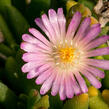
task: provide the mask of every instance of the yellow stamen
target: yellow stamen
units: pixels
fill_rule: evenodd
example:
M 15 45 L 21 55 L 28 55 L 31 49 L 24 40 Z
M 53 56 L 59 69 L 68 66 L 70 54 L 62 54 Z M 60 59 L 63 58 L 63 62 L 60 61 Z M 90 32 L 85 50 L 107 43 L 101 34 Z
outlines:
M 72 61 L 74 58 L 74 52 L 75 50 L 71 47 L 67 47 L 65 48 L 59 48 L 59 52 L 60 60 L 63 62 L 72 62 Z
M 93 97 L 94 96 L 98 96 L 98 91 L 95 87 L 91 86 L 90 86 L 88 90 L 88 92 L 89 96 Z

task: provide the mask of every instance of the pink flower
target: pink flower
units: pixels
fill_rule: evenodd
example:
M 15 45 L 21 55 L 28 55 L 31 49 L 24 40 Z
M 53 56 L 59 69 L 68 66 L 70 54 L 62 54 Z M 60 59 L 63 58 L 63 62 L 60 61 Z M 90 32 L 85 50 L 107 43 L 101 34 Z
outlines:
M 98 60 L 90 57 L 105 55 L 109 54 L 109 47 L 103 48 L 93 49 L 106 42 L 109 38 L 107 35 L 96 38 L 100 32 L 100 24 L 95 24 L 91 26 L 90 25 L 91 19 L 88 17 L 83 20 L 81 24 L 80 25 L 81 19 L 81 14 L 78 12 L 75 13 L 66 31 L 66 20 L 63 13 L 63 9 L 59 8 L 57 12 L 57 13 L 52 9 L 49 10 L 48 15 L 44 14 L 42 15 L 41 19 L 36 17 L 35 21 L 37 25 L 41 28 L 48 38 L 48 41 L 37 29 L 33 28 L 29 28 L 29 32 L 33 35 L 25 34 L 21 38 L 25 41 L 21 43 L 21 49 L 23 49 L 26 53 L 23 54 L 22 59 L 27 63 L 23 65 L 22 70 L 24 73 L 28 72 L 27 77 L 28 79 L 37 78 L 35 82 L 37 83 L 35 84 L 42 84 L 40 91 L 41 95 L 47 93 L 51 88 L 51 93 L 54 97 L 59 91 L 60 99 L 63 100 L 67 98 L 71 98 L 75 95 L 81 94 L 82 93 L 86 93 L 88 90 L 85 81 L 82 76 L 83 75 L 87 78 L 94 87 L 99 88 L 101 87 L 101 84 L 97 78 L 97 77 L 102 78 L 104 78 L 104 72 L 98 69 L 98 67 L 107 70 L 109 70 L 109 61 L 107 60 Z

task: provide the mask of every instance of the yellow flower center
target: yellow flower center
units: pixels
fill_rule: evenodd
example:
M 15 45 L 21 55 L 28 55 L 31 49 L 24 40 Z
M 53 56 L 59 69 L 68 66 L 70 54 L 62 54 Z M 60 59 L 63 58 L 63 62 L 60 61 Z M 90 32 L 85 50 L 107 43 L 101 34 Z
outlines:
M 74 57 L 74 52 L 75 50 L 71 47 L 67 47 L 65 48 L 59 48 L 59 54 L 61 62 L 66 62 L 64 63 L 69 62 L 70 64 L 70 61 L 71 63 Z
M 54 45 L 52 49 L 52 53 L 50 54 L 51 58 L 51 61 L 55 62 L 54 63 L 54 64 L 58 70 L 58 71 L 60 70 L 62 72 L 69 72 L 76 71 L 81 63 L 84 61 L 82 61 L 84 58 L 84 53 L 81 48 L 80 50 L 77 46 L 78 45 L 73 42 L 74 41 L 65 40 L 63 41 L 57 42 L 56 45 Z

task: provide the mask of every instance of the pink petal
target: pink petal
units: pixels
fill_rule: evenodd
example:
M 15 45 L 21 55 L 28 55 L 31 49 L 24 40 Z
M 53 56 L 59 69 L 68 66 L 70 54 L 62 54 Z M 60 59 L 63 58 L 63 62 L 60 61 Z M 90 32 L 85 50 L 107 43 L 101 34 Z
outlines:
M 38 40 L 34 37 L 28 34 L 23 34 L 22 37 L 22 39 L 26 42 L 33 44 L 37 44 L 41 41 Z
M 93 76 L 92 74 L 85 70 L 82 70 L 81 72 L 90 82 L 95 88 L 100 88 L 101 86 L 101 84 L 98 79 Z
M 51 49 L 52 48 L 49 48 L 40 44 L 41 45 L 37 44 L 37 45 L 26 42 L 22 42 L 20 46 L 20 48 L 27 52 L 31 52 L 36 53 L 40 51 L 41 52 L 48 52 L 49 51 L 50 53 Z
M 51 40 L 52 40 L 50 34 L 46 28 L 45 27 L 41 19 L 40 18 L 36 18 L 35 21 L 35 22 L 45 33 L 49 38 Z
M 41 61 L 46 61 L 46 58 L 48 58 L 45 54 L 41 54 L 40 52 L 40 54 L 34 53 L 24 53 L 22 57 L 22 59 L 26 62 L 35 61 L 39 61 L 43 60 Z
M 37 69 L 32 69 L 27 75 L 27 79 L 31 79 L 37 77 L 39 73 L 38 71 L 37 73 Z
M 57 14 L 59 26 L 60 32 L 60 34 L 61 40 L 64 36 L 65 38 L 66 28 L 66 19 L 64 15 L 63 10 L 62 8 L 58 8 Z
M 97 47 L 102 44 L 104 44 L 108 39 L 109 41 L 109 36 L 107 35 L 103 36 L 102 36 L 89 43 L 85 48 L 85 49 L 89 50 L 89 49 Z
M 50 75 L 52 76 L 49 76 L 49 77 L 43 84 L 40 90 L 40 92 L 42 95 L 49 91 L 50 87 L 51 88 L 53 81 L 55 77 L 55 73 L 54 72 Z
M 90 66 L 86 66 L 85 69 L 87 70 L 95 76 L 100 78 L 104 78 L 104 72 L 96 68 Z
M 54 30 L 55 30 L 57 40 L 60 36 L 60 31 L 58 22 L 57 15 L 55 11 L 56 10 L 51 9 L 50 8 L 48 13 L 49 15 L 49 19 Z
M 65 78 L 63 74 L 61 81 L 59 92 L 60 98 L 61 100 L 65 100 L 66 99 L 66 95 L 65 92 L 66 94 L 65 89 Z
M 22 39 L 27 42 L 33 44 L 35 44 L 40 47 L 47 50 L 51 50 L 51 48 L 47 46 L 42 42 L 32 36 L 28 34 L 24 34 L 23 36 L 22 34 Z
M 42 50 L 36 46 L 38 45 L 34 45 L 26 42 L 22 42 L 20 46 L 20 48 L 27 52 L 31 52 L 35 53 L 36 51 L 36 54 L 38 50 Z
M 101 31 L 100 24 L 94 24 L 90 29 L 88 32 L 88 33 L 84 38 L 82 41 L 84 44 L 84 45 L 88 43 L 92 40 L 96 38 L 99 34 Z
M 30 27 L 29 32 L 39 40 L 46 44 L 48 47 L 50 44 L 50 43 L 38 30 L 34 28 L 31 28 Z
M 109 47 L 104 47 L 106 48 L 99 48 L 88 52 L 87 55 L 89 57 L 100 56 L 105 55 L 109 55 Z
M 87 59 L 87 64 L 90 65 L 101 68 L 107 70 L 109 70 L 109 60 L 104 60 L 92 59 Z
M 71 77 L 66 77 L 65 80 L 65 87 L 66 85 L 65 89 L 66 91 L 65 90 L 67 98 L 72 98 L 74 96 L 73 85 Z
M 43 63 L 41 66 L 40 63 L 37 67 L 37 68 L 30 70 L 31 71 L 27 74 L 27 78 L 30 79 L 31 79 L 38 76 L 39 75 L 48 70 L 47 66 L 46 68 L 42 70 L 38 70 L 41 68 L 45 65 L 47 65 Z M 43 66 L 43 64 L 44 64 L 44 65 Z
M 87 18 L 85 18 L 80 26 L 78 31 L 74 39 L 76 42 L 80 40 L 82 39 L 80 38 L 83 38 L 85 34 L 86 33 L 89 26 L 90 26 L 91 20 L 88 16 Z
M 72 82 L 73 89 L 75 94 L 77 95 L 81 94 L 81 90 L 76 80 L 75 79 L 75 78 L 71 72 Z
M 93 28 L 100 27 L 102 25 L 99 23 L 95 24 L 94 24 L 90 27 Z
M 33 62 L 29 62 L 23 65 L 22 68 L 22 72 L 26 73 L 27 72 L 31 71 L 32 69 L 37 68 L 37 66 L 41 65 L 41 63 L 39 62 L 33 61 L 35 62 L 31 61 Z
M 62 74 L 59 72 L 57 72 L 57 74 L 52 86 L 52 89 L 51 94 L 54 96 L 58 93 L 60 86 Z
M 51 68 L 45 71 L 40 75 L 39 76 L 36 80 L 36 82 L 35 80 L 36 84 L 41 84 L 46 80 L 47 80 L 48 77 L 53 73 L 53 69 Z
M 68 27 L 68 28 L 67 32 L 66 37 L 69 37 L 71 40 L 73 38 L 76 31 L 80 23 L 81 19 L 81 14 L 78 12 L 76 12 L 73 16 L 71 21 Z
M 85 81 L 82 77 L 79 72 L 75 72 L 75 76 L 78 82 L 83 93 L 85 93 L 89 90 L 88 89 L 86 85 Z
M 39 67 L 38 72 L 43 72 L 47 70 L 52 67 L 52 63 L 48 63 L 44 64 L 44 62 L 42 66 L 40 66 L 40 69 Z
M 51 23 L 48 18 L 46 14 L 43 14 L 42 16 L 42 20 L 45 27 L 49 32 L 49 33 L 51 37 L 50 39 L 53 39 L 50 41 L 56 42 L 55 35 L 56 37 L 56 34 L 51 24 Z

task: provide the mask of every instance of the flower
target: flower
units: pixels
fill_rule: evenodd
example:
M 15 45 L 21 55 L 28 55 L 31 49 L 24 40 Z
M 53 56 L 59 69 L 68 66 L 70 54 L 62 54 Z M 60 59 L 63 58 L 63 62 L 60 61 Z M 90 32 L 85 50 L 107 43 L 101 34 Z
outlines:
M 35 82 L 37 83 L 35 84 L 42 84 L 42 86 L 39 92 L 43 95 L 51 89 L 51 93 L 54 97 L 59 91 L 60 99 L 63 100 L 67 98 L 71 98 L 75 95 L 78 95 L 82 93 L 86 93 L 88 90 L 87 86 L 84 79 L 83 80 L 83 76 L 86 77 L 95 88 L 100 88 L 101 84 L 97 78 L 104 78 L 104 72 L 97 68 L 103 68 L 101 69 L 109 70 L 109 61 L 107 60 L 100 60 L 92 58 L 89 57 L 91 57 L 109 54 L 109 47 L 93 49 L 104 43 L 109 39 L 109 36 L 106 35 L 96 38 L 100 32 L 100 24 L 95 24 L 91 26 L 90 25 L 91 21 L 89 17 L 85 18 L 81 24 L 81 14 L 77 11 L 73 16 L 69 25 L 66 32 L 66 20 L 63 13 L 63 9 L 59 7 L 57 13 L 52 9 L 50 9 L 48 13 L 49 19 L 46 14 L 43 14 L 41 18 L 37 18 L 36 17 L 35 22 L 41 29 L 46 35 L 48 38 L 47 40 L 38 30 L 34 28 L 30 28 L 29 31 L 32 35 L 28 34 L 23 34 L 22 38 L 24 42 L 21 43 L 21 49 L 22 49 L 27 52 L 23 54 L 22 59 L 27 63 L 23 65 L 22 70 L 24 73 L 28 72 L 27 77 L 28 79 L 37 78 Z

